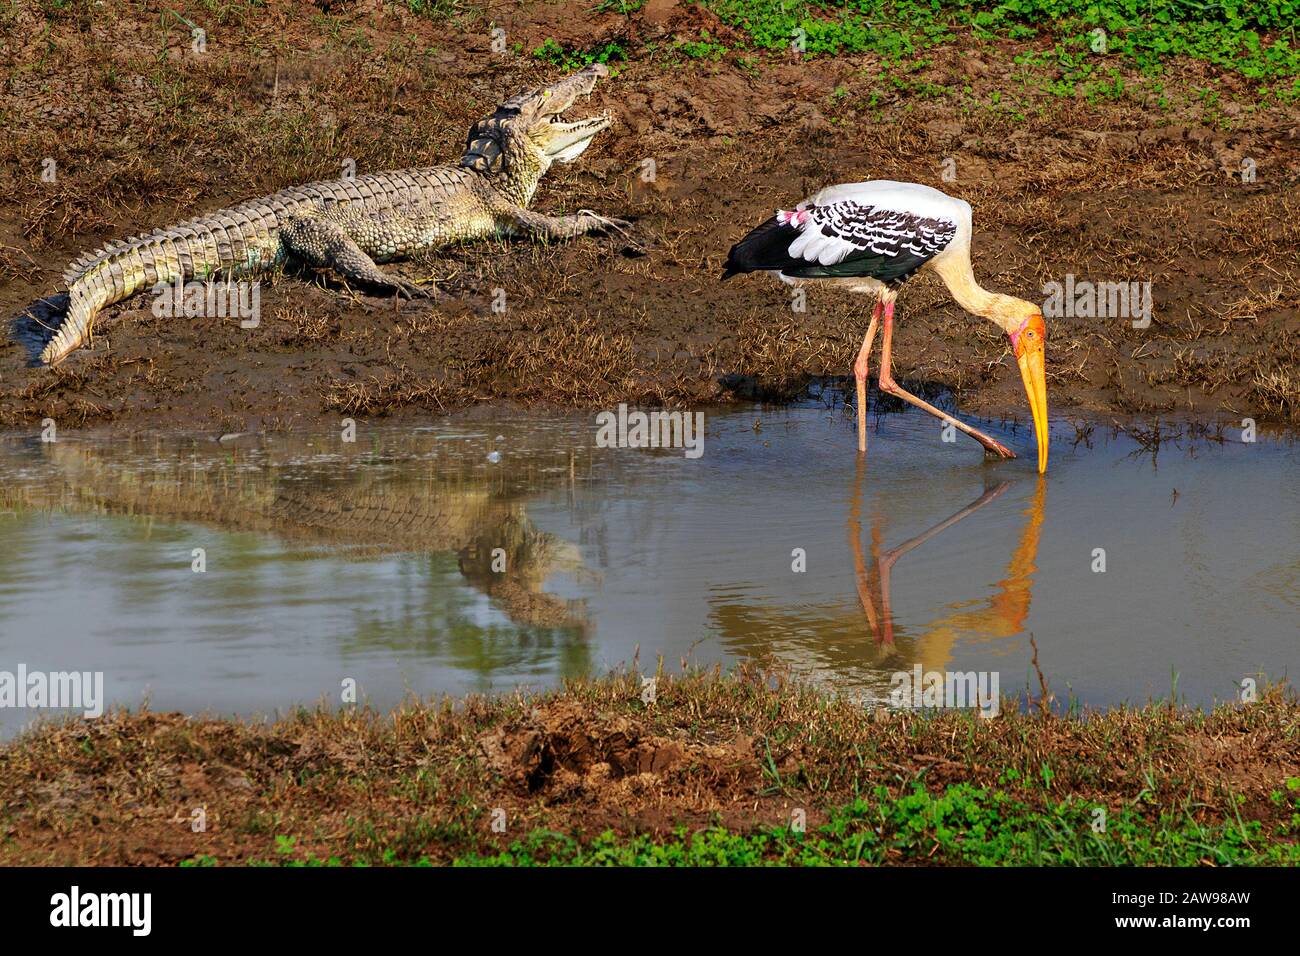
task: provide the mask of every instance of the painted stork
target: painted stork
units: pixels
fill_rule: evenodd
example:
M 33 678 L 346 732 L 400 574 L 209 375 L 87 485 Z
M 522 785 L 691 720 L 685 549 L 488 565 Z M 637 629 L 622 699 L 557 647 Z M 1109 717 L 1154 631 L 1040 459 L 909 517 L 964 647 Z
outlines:
M 878 382 L 880 389 L 924 410 L 971 436 L 990 452 L 1006 459 L 1017 455 L 996 440 L 902 389 L 892 378 L 891 352 L 895 301 L 901 284 L 925 267 L 937 273 L 961 307 L 996 324 L 1008 334 L 1034 417 L 1039 473 L 1045 472 L 1048 458 L 1048 428 L 1044 360 L 1045 326 L 1040 307 L 1030 302 L 983 289 L 975 279 L 971 263 L 972 213 L 968 203 L 921 184 L 879 180 L 826 187 L 791 210 L 780 210 L 731 248 L 722 278 L 750 271 L 772 271 L 785 282 L 798 284 L 805 280 L 832 280 L 851 292 L 873 294 L 877 300 L 855 364 L 859 452 L 866 452 L 866 384 L 870 351 L 883 314 L 881 361 Z

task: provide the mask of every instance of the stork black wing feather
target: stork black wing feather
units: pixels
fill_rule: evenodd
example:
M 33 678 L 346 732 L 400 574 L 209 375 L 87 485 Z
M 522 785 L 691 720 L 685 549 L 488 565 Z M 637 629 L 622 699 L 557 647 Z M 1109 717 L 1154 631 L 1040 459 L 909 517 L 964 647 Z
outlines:
M 825 265 L 800 259 L 793 265 L 781 270 L 785 275 L 795 278 L 847 278 L 870 277 L 888 285 L 899 286 L 922 268 L 932 257 L 928 255 L 917 255 L 905 252 L 892 255 L 875 254 L 865 250 L 859 253 L 854 253 L 837 263 Z
M 805 264 L 803 260 L 790 257 L 789 247 L 800 234 L 797 228 L 781 221 L 774 216 L 752 230 L 731 248 L 722 278 L 726 279 L 734 275 L 756 271 L 781 270 L 788 266 Z

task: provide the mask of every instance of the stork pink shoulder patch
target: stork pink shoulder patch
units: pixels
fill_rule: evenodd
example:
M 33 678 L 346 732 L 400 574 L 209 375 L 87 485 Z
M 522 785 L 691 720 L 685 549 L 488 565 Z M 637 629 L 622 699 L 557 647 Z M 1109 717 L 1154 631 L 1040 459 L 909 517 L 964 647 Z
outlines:
M 802 226 L 809 218 L 809 213 L 805 210 L 795 210 L 789 211 L 781 210 L 777 210 L 776 217 L 780 223 L 795 226 Z

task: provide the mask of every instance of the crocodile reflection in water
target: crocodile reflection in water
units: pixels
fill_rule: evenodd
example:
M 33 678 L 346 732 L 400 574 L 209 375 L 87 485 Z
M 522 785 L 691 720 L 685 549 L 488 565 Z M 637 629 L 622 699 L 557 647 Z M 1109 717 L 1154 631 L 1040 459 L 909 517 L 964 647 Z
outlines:
M 54 471 L 35 480 L 0 483 L 0 508 L 33 511 L 99 512 L 193 521 L 230 530 L 268 532 L 285 539 L 347 547 L 350 554 L 453 552 L 466 582 L 491 598 L 516 624 L 587 629 L 586 607 L 580 602 L 567 602 L 541 590 L 544 580 L 553 572 L 581 570 L 577 547 L 537 528 L 527 515 L 521 491 L 478 474 L 466 463 L 412 476 L 409 469 L 339 468 L 335 458 L 289 464 L 253 461 L 241 450 L 199 457 L 176 450 L 152 452 L 142 465 L 139 452 L 121 447 L 79 442 L 32 443 L 34 465 Z
M 1009 561 L 1007 574 L 984 605 L 957 609 L 952 613 L 919 627 L 913 656 L 925 671 L 943 670 L 951 658 L 953 646 L 959 638 L 992 639 L 1009 638 L 1023 632 L 1030 606 L 1032 581 L 1044 514 L 1045 480 L 1039 476 L 1019 542 Z M 890 600 L 891 574 L 897 561 L 909 552 L 995 500 L 1012 485 L 1005 481 L 942 521 L 892 549 L 882 552 L 880 518 L 877 513 L 872 527 L 872 562 L 869 568 L 862 549 L 861 507 L 864 461 L 859 457 L 847 526 L 854 562 L 858 595 L 870 632 L 883 655 L 894 652 L 894 623 Z

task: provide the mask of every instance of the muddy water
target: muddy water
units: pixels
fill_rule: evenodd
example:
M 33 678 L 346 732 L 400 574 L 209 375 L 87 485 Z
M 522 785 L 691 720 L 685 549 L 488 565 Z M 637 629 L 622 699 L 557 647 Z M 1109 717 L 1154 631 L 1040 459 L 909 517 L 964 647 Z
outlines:
M 1100 428 L 1079 444 L 1073 426 L 1055 424 L 1050 475 L 1040 481 L 1029 458 L 986 465 L 973 442 L 946 442 L 933 420 L 908 412 L 877 420 L 865 464 L 855 456 L 853 426 L 841 409 L 814 398 L 801 406 L 708 411 L 703 455 L 692 459 L 679 449 L 597 448 L 593 417 L 440 423 L 423 430 L 361 428 L 355 444 L 334 435 L 203 440 L 0 440 L 0 671 L 102 671 L 109 703 L 218 714 L 271 714 L 339 696 L 351 680 L 359 698 L 385 708 L 407 696 L 548 686 L 565 676 L 604 671 L 639 656 L 642 664 L 767 659 L 867 700 L 887 697 L 894 674 L 914 670 L 995 672 L 1005 693 L 1032 683 L 1030 635 L 1054 693 L 1096 706 L 1171 695 L 1196 703 L 1232 697 L 1243 679 L 1300 673 L 1300 446 L 1271 440 L 1162 442 L 1157 451 Z M 37 715 L 31 708 L 3 708 L 0 731 L 10 734 Z M 990 428 L 1019 449 L 1031 436 L 993 423 Z

